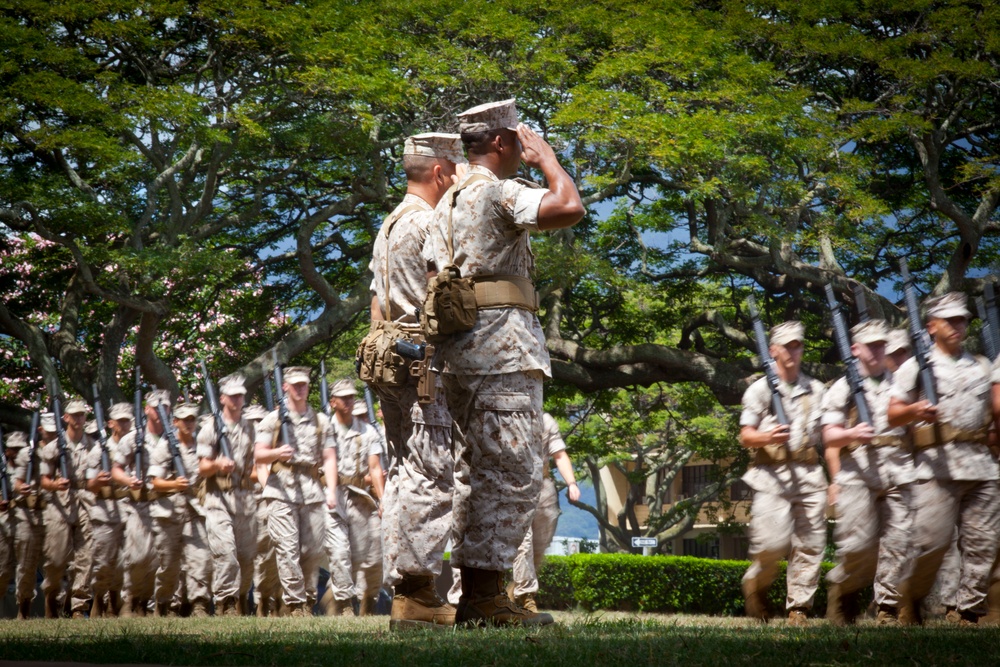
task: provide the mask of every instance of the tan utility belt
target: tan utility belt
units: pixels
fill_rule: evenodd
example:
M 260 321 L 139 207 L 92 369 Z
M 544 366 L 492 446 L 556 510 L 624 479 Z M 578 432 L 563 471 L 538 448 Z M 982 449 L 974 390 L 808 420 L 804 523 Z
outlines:
M 921 449 L 956 442 L 969 442 L 979 444 L 988 444 L 988 425 L 975 430 L 958 429 L 946 423 L 937 424 L 930 424 L 913 429 L 913 442 L 916 449 Z
M 338 484 L 341 486 L 353 486 L 361 488 L 365 487 L 364 475 L 346 476 L 338 475 Z
M 275 461 L 272 465 L 272 472 L 278 472 L 282 471 L 289 472 L 296 472 L 310 476 L 319 479 L 320 475 L 320 470 L 316 465 L 307 463 L 290 463 L 279 461 Z
M 159 497 L 159 493 L 145 486 L 139 489 L 119 488 L 115 488 L 115 498 L 129 498 L 134 502 L 147 502 L 155 500 Z
M 907 444 L 902 436 L 888 435 L 877 436 L 867 443 L 863 443 L 855 441 L 841 449 L 841 453 L 848 452 L 852 452 L 866 445 L 870 447 L 897 447 L 906 448 Z
M 531 280 L 522 276 L 512 275 L 489 275 L 474 277 L 474 286 L 477 310 L 504 307 L 518 307 L 533 312 L 537 312 L 539 305 L 537 293 Z
M 14 497 L 10 502 L 10 507 L 22 507 L 31 510 L 41 510 L 45 508 L 47 504 L 47 500 L 39 494 L 35 493 L 31 493 L 27 495 L 19 495 Z
M 817 450 L 810 446 L 792 451 L 785 445 L 767 445 L 755 450 L 753 465 L 757 466 L 764 465 L 781 465 L 793 462 L 808 464 L 816 464 L 820 460 Z

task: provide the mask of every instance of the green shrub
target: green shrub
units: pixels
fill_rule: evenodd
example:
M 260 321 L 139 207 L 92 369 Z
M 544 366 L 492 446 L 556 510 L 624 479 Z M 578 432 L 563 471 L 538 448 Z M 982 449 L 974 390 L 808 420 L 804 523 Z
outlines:
M 746 561 L 731 561 L 671 556 L 642 556 L 626 554 L 579 554 L 565 557 L 548 557 L 539 572 L 539 606 L 551 609 L 565 609 L 577 605 L 586 610 L 600 609 L 645 612 L 727 615 L 743 615 L 744 602 L 740 581 L 750 563 Z M 770 589 L 769 600 L 776 614 L 785 608 L 785 563 L 781 563 L 778 577 Z M 825 613 L 826 600 L 825 575 L 833 566 L 824 562 L 813 613 L 820 615 Z M 862 593 L 862 606 L 867 605 L 871 598 L 871 588 Z

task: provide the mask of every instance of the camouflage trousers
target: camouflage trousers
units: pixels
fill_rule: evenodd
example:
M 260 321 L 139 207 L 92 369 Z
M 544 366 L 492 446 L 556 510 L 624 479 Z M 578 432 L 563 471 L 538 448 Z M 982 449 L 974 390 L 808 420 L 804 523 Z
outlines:
M 356 597 L 360 600 L 377 598 L 382 582 L 383 567 L 382 563 L 381 522 L 376 505 L 371 499 L 340 486 L 338 490 L 338 505 L 336 509 L 327 513 L 327 525 L 326 544 L 330 562 L 330 585 L 333 596 L 336 600 L 346 600 Z
M 276 499 L 267 499 L 268 521 L 268 531 L 275 550 L 278 575 L 282 591 L 282 600 L 286 606 L 303 606 L 310 609 L 315 604 L 319 570 L 324 557 L 324 540 L 326 533 L 326 508 L 323 502 L 305 505 L 295 504 Z
M 93 558 L 92 575 L 92 585 L 95 598 L 101 596 L 110 591 L 122 591 L 124 579 L 121 563 L 121 549 L 124 536 L 124 523 L 120 521 L 110 522 L 91 521 L 91 527 L 93 538 L 92 554 Z
M 280 600 L 281 590 L 277 567 L 276 554 L 268 529 L 267 516 L 267 503 L 257 496 L 256 527 L 256 549 L 253 566 L 254 596 L 254 604 L 260 605 L 262 599 Z
M 155 518 L 155 540 L 159 563 L 155 578 L 155 599 L 158 604 L 180 602 L 181 590 L 186 591 L 186 600 L 207 605 L 212 597 L 210 589 L 212 566 L 211 552 L 208 543 L 205 519 L 189 508 L 186 517 Z
M 45 531 L 42 509 L 32 509 L 19 505 L 14 511 L 15 518 L 14 525 L 14 549 L 16 561 L 15 580 L 16 597 L 18 602 L 32 600 L 35 595 L 37 580 L 37 572 L 42 560 Z
M 745 597 L 760 591 L 766 591 L 777 576 L 779 562 L 788 554 L 786 607 L 790 609 L 808 609 L 812 607 L 814 596 L 818 586 L 822 559 L 826 543 L 826 489 L 804 493 L 791 492 L 780 495 L 756 492 L 752 501 L 750 527 L 750 566 L 741 581 Z
M 441 572 L 443 554 L 452 530 L 452 508 L 454 460 L 452 455 L 451 420 L 444 397 L 443 385 L 437 377 L 438 389 L 435 402 L 421 405 L 417 399 L 416 385 L 412 381 L 403 387 L 378 389 L 388 445 L 390 460 L 382 504 L 383 564 L 386 585 L 398 584 L 403 574 L 417 576 L 438 576 Z
M 958 481 L 939 479 L 931 479 L 917 484 L 914 492 L 915 506 L 915 561 L 910 584 L 910 594 L 914 600 L 921 600 L 929 593 L 945 556 L 952 544 L 955 526 L 958 525 L 958 541 L 960 557 L 960 573 L 955 605 L 959 611 L 985 613 L 987 595 L 991 573 L 998 552 L 997 535 L 1000 530 L 1000 487 L 996 481 Z
M 224 494 L 221 500 L 215 499 L 205 508 L 207 536 L 213 563 L 213 591 L 216 603 L 232 598 L 245 601 L 253 582 L 254 562 L 257 551 L 257 525 L 256 502 L 251 493 L 243 490 L 235 490 Z
M 537 592 L 539 587 L 537 571 L 544 559 L 544 555 L 554 536 L 560 513 L 558 495 L 554 480 L 547 475 L 543 480 L 539 502 L 530 527 L 517 552 L 513 566 L 514 595 L 519 596 Z
M 951 545 L 944 557 L 936 575 L 935 582 L 928 597 L 928 601 L 935 597 L 938 607 L 937 612 L 944 613 L 946 608 L 951 607 L 957 608 L 957 600 L 961 571 L 961 559 L 958 547 L 958 530 L 956 526 Z M 997 579 L 996 569 L 994 570 L 993 581 Z
M 840 585 L 842 593 L 852 593 L 874 582 L 874 602 L 897 607 L 901 600 L 901 587 L 909 578 L 912 569 L 911 538 L 913 527 L 912 500 L 912 487 L 908 484 L 883 491 L 870 488 L 863 484 L 849 484 L 841 486 L 835 507 L 836 521 L 834 533 L 837 565 L 827 574 L 828 582 Z
M 124 577 L 124 595 L 139 600 L 152 600 L 154 593 L 156 572 L 159 564 L 154 532 L 154 523 L 150 513 L 150 503 L 146 501 L 129 501 L 124 504 L 125 518 L 124 543 L 121 553 L 121 558 Z
M 447 401 L 453 420 L 453 437 L 455 456 L 454 498 L 453 502 L 454 546 L 451 555 L 452 565 L 495 571 L 505 570 L 512 567 L 517 550 L 528 530 L 541 488 L 543 447 L 542 417 L 542 374 L 539 370 L 495 375 L 442 375 Z
M 42 591 L 45 596 L 56 595 L 62 601 L 62 581 L 68 570 L 70 605 L 71 612 L 88 612 L 92 595 L 90 580 L 92 560 L 92 536 L 89 516 L 82 507 L 69 514 L 58 504 L 50 502 L 43 512 L 45 531 L 43 551 L 43 574 Z
M 14 543 L 15 521 L 14 512 L 10 510 L 5 510 L 0 513 L 0 592 L 5 593 L 10 582 L 14 577 L 16 569 L 16 564 Z

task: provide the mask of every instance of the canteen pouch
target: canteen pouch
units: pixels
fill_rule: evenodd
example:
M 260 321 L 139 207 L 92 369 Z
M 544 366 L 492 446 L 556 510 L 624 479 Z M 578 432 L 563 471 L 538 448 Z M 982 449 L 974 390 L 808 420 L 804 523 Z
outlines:
M 450 335 L 470 330 L 475 324 L 477 316 L 477 307 L 474 284 L 471 279 L 463 278 L 459 269 L 453 265 L 448 265 L 430 280 L 423 307 L 420 312 L 420 324 L 424 335 L 428 341 L 436 343 L 447 339 Z

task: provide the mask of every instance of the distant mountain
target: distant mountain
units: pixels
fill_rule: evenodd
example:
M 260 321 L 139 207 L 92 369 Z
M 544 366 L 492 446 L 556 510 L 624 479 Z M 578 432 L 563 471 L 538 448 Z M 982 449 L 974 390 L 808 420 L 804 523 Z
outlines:
M 589 513 L 572 506 L 566 498 L 566 491 L 562 490 L 559 495 L 559 499 L 561 511 L 555 535 L 566 537 L 578 537 L 593 540 L 599 540 L 599 530 L 597 520 Z M 587 481 L 580 484 L 581 502 L 593 506 L 596 498 L 594 489 L 591 483 Z

